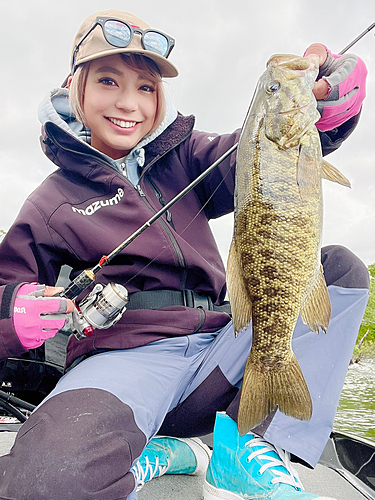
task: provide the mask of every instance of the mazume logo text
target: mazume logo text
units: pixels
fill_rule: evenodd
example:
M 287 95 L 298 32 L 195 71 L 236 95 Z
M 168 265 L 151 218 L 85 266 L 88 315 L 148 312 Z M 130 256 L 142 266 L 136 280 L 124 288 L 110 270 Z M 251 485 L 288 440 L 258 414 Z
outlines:
M 73 212 L 76 212 L 81 214 L 87 216 L 93 215 L 95 212 L 103 207 L 106 207 L 118 204 L 124 195 L 124 191 L 122 188 L 118 188 L 117 193 L 112 198 L 104 200 L 98 200 L 93 202 L 88 206 L 84 209 L 72 207 Z

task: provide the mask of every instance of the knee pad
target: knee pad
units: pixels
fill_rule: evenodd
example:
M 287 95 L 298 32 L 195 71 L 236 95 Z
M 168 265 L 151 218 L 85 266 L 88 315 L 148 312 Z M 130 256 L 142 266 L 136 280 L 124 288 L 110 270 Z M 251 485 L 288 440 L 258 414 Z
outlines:
M 61 500 L 73 498 L 98 498 L 99 491 L 106 500 L 125 498 L 135 489 L 134 475 L 128 470 L 141 453 L 146 443 L 146 438 L 136 425 L 131 408 L 120 401 L 117 397 L 100 389 L 90 388 L 66 391 L 51 398 L 41 405 L 21 428 L 12 451 L 12 458 L 3 468 L 0 462 L 0 469 L 10 481 L 6 492 L 20 499 L 33 498 L 55 500 Z M 0 486 L 0 498 L 2 490 Z
M 333 285 L 345 288 L 369 288 L 369 273 L 364 263 L 353 253 L 348 249 L 342 246 L 336 245 L 332 245 L 321 248 L 322 262 L 327 285 Z

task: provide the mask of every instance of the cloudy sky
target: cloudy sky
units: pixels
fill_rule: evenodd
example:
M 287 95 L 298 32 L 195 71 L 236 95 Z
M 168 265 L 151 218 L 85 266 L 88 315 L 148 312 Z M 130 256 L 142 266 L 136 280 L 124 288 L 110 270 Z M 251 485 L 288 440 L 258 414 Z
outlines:
M 69 58 L 72 41 L 81 22 L 89 15 L 97 11 L 112 8 L 129 11 L 176 39 L 176 45 L 170 57 L 180 70 L 180 76 L 165 83 L 177 107 L 183 114 L 196 114 L 196 128 L 210 132 L 231 132 L 242 124 L 257 81 L 271 55 L 278 53 L 302 54 L 312 42 L 323 42 L 335 53 L 340 51 L 375 21 L 375 0 L 341 0 L 334 8 L 324 0 L 268 0 L 264 2 L 248 0 L 60 0 L 20 0 L 13 2 L 1 0 L 2 26 L 0 31 L 2 78 L 0 88 L 3 109 L 0 122 L 0 196 L 2 209 L 0 213 L 0 229 L 8 230 L 26 197 L 55 168 L 40 151 L 37 112 L 38 104 L 49 90 L 60 85 L 69 71 Z M 368 264 L 375 261 L 375 28 L 351 49 L 364 60 L 368 68 L 367 95 L 360 123 L 353 134 L 339 150 L 329 156 L 329 160 L 351 180 L 352 190 L 324 181 L 324 244 L 338 243 L 347 246 Z M 222 256 L 226 260 L 232 230 L 232 215 L 212 224 Z

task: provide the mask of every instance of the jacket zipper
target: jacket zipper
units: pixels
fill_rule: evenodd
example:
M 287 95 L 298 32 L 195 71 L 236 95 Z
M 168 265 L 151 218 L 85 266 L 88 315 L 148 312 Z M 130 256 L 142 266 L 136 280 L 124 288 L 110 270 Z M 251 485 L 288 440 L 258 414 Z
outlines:
M 161 155 L 156 156 L 152 161 L 147 164 L 145 170 L 144 168 L 142 172 L 136 188 L 144 201 L 151 211 L 155 213 L 155 211 L 152 207 L 147 200 L 144 192 L 139 184 L 141 180 L 150 169 L 151 166 L 164 156 L 174 149 L 180 144 L 186 140 L 191 134 L 192 129 L 188 134 L 178 142 L 172 146 L 168 149 Z M 178 260 L 180 266 L 185 269 L 184 277 L 182 281 L 185 282 L 187 277 L 187 272 L 186 263 L 184 257 L 176 239 L 171 231 L 164 221 L 160 217 L 159 221 L 168 237 L 176 253 Z M 155 190 L 160 202 L 164 207 L 165 201 L 160 191 L 156 187 L 155 185 L 151 183 Z M 169 210 L 166 214 L 168 221 L 174 229 L 174 226 L 170 215 L 170 221 L 168 220 L 168 216 Z M 161 198 L 161 200 L 158 195 L 159 191 Z M 183 282 L 183 288 L 186 286 Z M 147 177 L 147 178 L 150 183 L 149 177 Z
M 151 185 L 154 190 L 157 197 L 162 207 L 163 207 L 167 204 L 166 203 L 161 192 L 154 182 L 151 180 L 149 176 L 144 177 L 146 178 L 147 182 Z M 168 210 L 165 212 L 167 221 L 175 231 L 175 227 L 173 223 L 172 218 L 171 212 Z
M 166 234 L 174 249 L 180 266 L 185 269 L 185 280 L 186 278 L 186 262 L 177 241 L 169 228 L 161 218 L 158 221 Z M 89 155 L 94 157 L 96 161 L 102 164 L 105 168 L 110 168 L 113 172 L 113 168 L 108 163 L 108 162 L 94 155 L 90 155 L 89 153 L 82 153 L 63 146 L 53 137 L 53 141 L 49 135 L 45 141 L 45 142 L 50 141 L 66 151 L 76 154 L 81 154 L 82 156 Z M 139 182 L 135 187 L 131 182 L 124 174 L 123 178 L 135 188 L 143 201 L 152 213 L 156 213 L 152 206 L 148 202 Z M 176 144 L 171 147 L 161 155 L 154 158 L 150 163 L 146 165 L 146 171 L 157 161 L 179 145 L 191 135 L 192 131 L 190 131 L 187 135 Z M 141 177 L 143 177 L 145 171 L 143 171 Z
M 186 263 L 184 257 L 176 239 L 175 238 L 167 224 L 166 224 L 162 218 L 159 218 L 158 221 L 162 227 L 170 242 L 176 254 L 180 267 L 186 268 Z M 147 199 L 145 194 L 139 183 L 135 187 L 141 198 L 147 207 L 152 213 L 156 213 L 155 209 L 151 206 Z

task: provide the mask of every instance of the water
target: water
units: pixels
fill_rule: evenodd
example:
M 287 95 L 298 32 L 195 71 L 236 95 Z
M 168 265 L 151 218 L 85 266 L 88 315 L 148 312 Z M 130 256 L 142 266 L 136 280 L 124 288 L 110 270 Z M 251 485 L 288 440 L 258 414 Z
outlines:
M 344 386 L 336 415 L 334 426 L 334 431 L 340 431 L 366 438 L 375 442 L 375 359 L 361 359 L 361 361 L 350 366 L 346 377 Z

